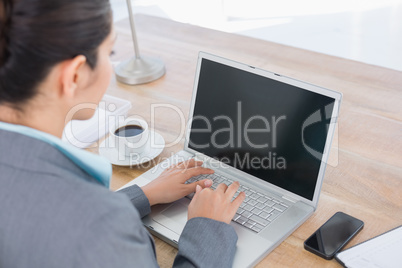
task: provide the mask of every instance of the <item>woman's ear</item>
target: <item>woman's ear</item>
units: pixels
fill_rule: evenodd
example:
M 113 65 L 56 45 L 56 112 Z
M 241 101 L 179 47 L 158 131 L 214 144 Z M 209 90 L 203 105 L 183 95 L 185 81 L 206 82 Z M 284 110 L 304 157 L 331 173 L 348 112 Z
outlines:
M 60 90 L 61 90 L 60 94 L 67 97 L 72 98 L 76 95 L 79 82 L 84 79 L 85 73 L 84 67 L 86 62 L 86 57 L 82 55 L 78 55 L 72 59 L 64 62 L 61 72 L 61 86 Z

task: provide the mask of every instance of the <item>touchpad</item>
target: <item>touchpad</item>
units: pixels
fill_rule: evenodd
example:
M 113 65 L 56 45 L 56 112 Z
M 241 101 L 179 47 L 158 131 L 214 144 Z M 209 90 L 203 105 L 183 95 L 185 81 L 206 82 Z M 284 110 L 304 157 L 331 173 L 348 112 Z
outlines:
M 175 202 L 153 218 L 153 220 L 171 230 L 179 235 L 181 234 L 187 221 L 187 217 L 188 207 L 190 200 L 186 198 L 183 198 Z

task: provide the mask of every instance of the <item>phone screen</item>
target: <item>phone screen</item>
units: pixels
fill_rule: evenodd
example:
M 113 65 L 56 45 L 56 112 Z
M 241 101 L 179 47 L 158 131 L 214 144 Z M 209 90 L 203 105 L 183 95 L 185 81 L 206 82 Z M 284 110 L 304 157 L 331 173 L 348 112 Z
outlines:
M 362 221 L 355 218 L 342 212 L 337 212 L 325 223 L 314 233 L 304 242 L 305 249 L 310 251 L 326 259 L 332 259 L 337 252 L 346 245 L 349 240 L 361 230 L 364 224 Z

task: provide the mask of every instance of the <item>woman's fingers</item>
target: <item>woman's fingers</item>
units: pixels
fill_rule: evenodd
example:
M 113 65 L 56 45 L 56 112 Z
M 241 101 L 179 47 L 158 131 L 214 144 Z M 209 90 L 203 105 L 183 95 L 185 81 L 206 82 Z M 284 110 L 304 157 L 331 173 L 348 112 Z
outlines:
M 226 191 L 226 195 L 229 200 L 231 200 L 237 191 L 240 186 L 239 182 L 237 181 L 234 182 L 228 187 Z
M 228 187 L 226 184 L 222 183 L 220 184 L 216 187 L 216 191 L 218 192 L 225 193 Z
M 238 208 L 245 199 L 245 194 L 242 192 L 231 202 L 232 197 L 236 192 L 239 186 L 237 181 L 228 187 L 226 184 L 222 184 L 218 185 L 215 191 L 208 189 L 202 189 L 200 185 L 196 185 L 196 193 L 193 198 L 189 206 L 188 219 L 196 217 L 204 217 L 228 223 L 230 223 Z
M 188 186 L 194 189 L 195 192 L 195 190 L 197 185 L 198 185 L 203 188 L 208 188 L 212 186 L 213 182 L 213 181 L 209 179 L 205 179 L 203 180 L 197 181 L 187 185 L 190 185 Z
M 240 186 L 239 182 L 237 181 L 234 182 L 228 186 L 226 184 L 222 183 L 217 186 L 216 190 L 221 192 L 225 193 L 226 196 L 231 200 L 234 195 L 237 191 Z
M 234 215 L 242 203 L 245 199 L 246 196 L 244 192 L 240 192 L 238 196 L 232 201 L 232 209 L 233 215 Z
M 187 174 L 191 177 L 192 177 L 203 174 L 213 174 L 214 172 L 214 170 L 200 166 L 196 167 L 194 167 L 185 169 L 185 170 L 182 172 Z
M 203 162 L 201 161 L 196 161 L 193 157 L 192 159 L 184 161 L 174 165 L 170 166 L 169 169 L 173 169 L 175 168 L 182 169 L 186 169 L 195 167 L 202 166 Z

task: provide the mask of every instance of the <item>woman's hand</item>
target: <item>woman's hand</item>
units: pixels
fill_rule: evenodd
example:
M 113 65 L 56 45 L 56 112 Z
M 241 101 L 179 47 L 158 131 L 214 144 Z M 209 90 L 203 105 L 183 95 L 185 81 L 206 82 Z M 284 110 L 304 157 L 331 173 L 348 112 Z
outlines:
M 215 172 L 210 169 L 202 167 L 202 162 L 191 159 L 170 167 L 163 172 L 160 176 L 148 184 L 142 187 L 142 189 L 147 197 L 151 205 L 173 202 L 195 191 L 197 185 L 201 188 L 209 187 L 212 185 L 212 181 L 208 179 L 202 180 L 188 184 L 184 183 L 192 177 L 202 174 L 211 174 Z
M 233 182 L 229 187 L 225 184 L 219 184 L 215 191 L 211 189 L 203 189 L 196 185 L 196 192 L 188 208 L 188 219 L 199 217 L 203 217 L 208 218 L 227 223 L 229 224 L 236 212 L 239 207 L 245 198 L 245 193 L 241 192 L 233 201 L 231 201 L 239 187 L 239 182 Z

